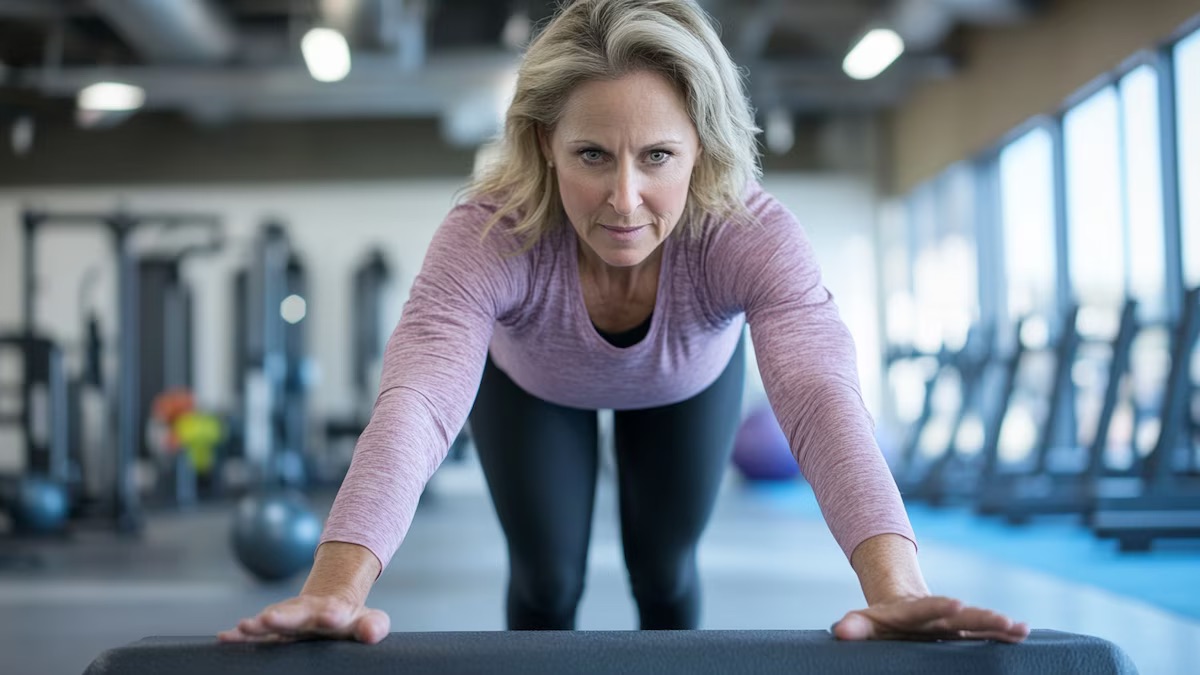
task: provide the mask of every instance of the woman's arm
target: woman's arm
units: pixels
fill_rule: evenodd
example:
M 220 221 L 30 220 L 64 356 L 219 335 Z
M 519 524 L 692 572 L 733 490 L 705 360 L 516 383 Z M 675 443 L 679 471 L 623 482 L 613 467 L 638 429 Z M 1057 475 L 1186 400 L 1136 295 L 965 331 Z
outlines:
M 724 230 L 710 248 L 706 268 L 707 287 L 715 317 L 745 310 L 767 395 L 800 466 L 813 489 L 831 531 L 856 572 L 869 607 L 849 613 L 832 628 L 839 639 L 923 639 L 972 638 L 1020 642 L 1028 633 L 1028 628 L 990 610 L 964 606 L 960 601 L 930 594 L 917 560 L 915 538 L 897 487 L 874 438 L 873 422 L 860 393 L 854 343 L 828 290 L 824 287 L 812 247 L 794 216 L 760 189 L 751 191 L 747 205 L 761 220 L 760 227 Z M 869 261 L 846 260 L 847 265 L 865 264 Z
M 748 195 L 747 206 L 761 224 L 746 226 L 722 226 L 712 233 L 703 274 L 713 315 L 719 317 L 745 311 L 765 391 L 799 466 L 812 487 L 830 531 L 848 559 L 863 542 L 878 535 L 891 534 L 916 541 L 894 481 L 874 437 L 873 422 L 860 393 L 854 342 L 822 280 L 812 245 L 796 218 L 772 197 L 756 188 Z M 847 260 L 845 265 L 857 265 L 865 261 Z

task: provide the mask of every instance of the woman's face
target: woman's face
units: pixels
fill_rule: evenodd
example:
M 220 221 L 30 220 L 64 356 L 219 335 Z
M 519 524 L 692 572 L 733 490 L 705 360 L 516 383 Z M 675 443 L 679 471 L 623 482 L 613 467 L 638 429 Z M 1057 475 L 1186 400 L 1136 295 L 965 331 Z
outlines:
M 548 135 L 542 134 L 543 151 L 553 164 L 564 209 L 579 237 L 605 264 L 616 267 L 633 267 L 645 261 L 675 228 L 685 207 L 692 171 L 700 151 L 697 132 L 689 117 L 681 94 L 664 77 L 648 72 L 636 72 L 615 80 L 593 81 L 579 85 L 569 97 L 557 127 Z

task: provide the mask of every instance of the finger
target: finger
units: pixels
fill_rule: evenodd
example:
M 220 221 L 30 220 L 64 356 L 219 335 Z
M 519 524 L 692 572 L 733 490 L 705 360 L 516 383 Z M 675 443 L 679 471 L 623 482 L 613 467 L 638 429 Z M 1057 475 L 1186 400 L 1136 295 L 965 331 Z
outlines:
M 329 605 L 315 615 L 314 628 L 319 631 L 338 633 L 344 633 L 351 627 L 354 620 L 354 615 L 348 608 L 338 605 Z
M 1027 624 L 1009 622 L 1007 626 L 1001 629 L 960 630 L 944 632 L 938 639 L 953 640 L 989 640 L 1016 643 L 1023 641 L 1029 634 L 1029 628 Z
M 243 642 L 246 640 L 246 636 L 242 632 L 235 628 L 230 630 L 221 631 L 216 635 L 219 642 Z
M 272 631 L 264 625 L 261 614 L 256 616 L 240 620 L 235 628 L 247 637 L 267 634 Z
M 948 620 L 952 627 L 965 630 L 980 631 L 994 630 L 999 631 L 1007 631 L 1013 624 L 1012 620 L 999 613 L 990 610 L 973 607 L 963 609 Z
M 933 622 L 951 617 L 959 613 L 964 608 L 960 601 L 942 596 L 930 596 L 915 600 L 889 605 L 877 606 L 867 610 L 873 613 L 877 613 L 881 618 L 886 617 L 889 623 L 898 623 L 908 626 L 913 626 Z
M 1012 624 L 1007 630 L 979 631 L 965 631 L 969 639 L 982 639 L 999 641 L 1013 643 L 1018 643 L 1023 641 L 1029 636 L 1029 628 L 1027 624 L 1021 623 Z
M 874 622 L 859 612 L 850 612 L 832 627 L 832 631 L 835 637 L 842 640 L 869 640 L 877 637 Z
M 1028 624 L 1013 622 L 1010 618 L 990 610 L 975 608 L 967 608 L 955 616 L 941 622 L 948 631 L 956 631 L 969 635 L 968 639 L 994 639 L 1019 642 L 1025 639 L 1029 633 Z
M 275 633 L 259 634 L 248 634 L 238 629 L 232 629 L 218 633 L 218 639 L 220 642 L 233 643 L 253 643 L 280 642 L 291 641 L 293 638 Z
M 385 613 L 379 610 L 366 610 L 359 618 L 355 624 L 353 634 L 355 639 L 366 644 L 376 644 L 384 639 L 390 633 L 390 617 Z
M 276 623 L 271 623 L 270 614 L 270 609 L 257 616 L 241 620 L 236 627 L 245 637 L 245 641 L 251 642 L 272 641 L 277 641 L 282 638 L 291 638 L 304 632 L 301 628 L 292 628 Z
M 260 622 L 266 629 L 288 633 L 306 630 L 319 621 L 319 615 L 314 616 L 314 611 L 309 607 L 298 604 L 286 604 L 269 607 L 259 615 Z

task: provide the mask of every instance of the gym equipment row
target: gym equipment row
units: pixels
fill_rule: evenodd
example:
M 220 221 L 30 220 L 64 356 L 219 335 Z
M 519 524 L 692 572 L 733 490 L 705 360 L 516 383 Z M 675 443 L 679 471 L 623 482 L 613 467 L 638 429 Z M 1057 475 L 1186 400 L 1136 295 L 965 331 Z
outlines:
M 978 344 L 986 330 L 978 328 L 960 351 L 936 354 L 937 366 L 928 379 L 921 413 L 911 427 L 894 469 L 905 499 L 935 504 L 970 503 L 980 514 L 997 515 L 1017 524 L 1045 514 L 1079 514 L 1098 536 L 1116 538 L 1122 550 L 1147 550 L 1156 539 L 1200 537 L 1200 460 L 1197 455 L 1196 393 L 1200 390 L 1193 378 L 1200 309 L 1200 288 L 1187 291 L 1179 319 L 1167 322 L 1138 319 L 1138 303 L 1129 298 L 1120 309 L 1113 329 L 1103 339 L 1082 328 L 1081 306 L 1071 307 L 1043 344 L 1031 344 L 1025 336 L 1030 317 L 1018 323 L 1009 350 Z M 961 433 L 965 418 L 973 414 L 981 420 L 974 444 Z M 937 396 L 938 387 L 954 388 L 956 396 Z M 1016 458 L 1015 446 L 1024 444 L 1029 451 Z M 897 354 L 895 360 L 920 356 L 910 352 Z M 936 447 L 923 454 L 922 443 Z M 1080 379 L 1093 383 L 1087 387 L 1077 386 Z
M 253 240 L 245 268 L 235 277 L 233 346 L 236 392 L 230 409 L 205 410 L 193 396 L 193 299 L 182 270 L 184 263 L 222 250 L 227 244 L 221 223 L 206 214 L 59 213 L 25 212 L 24 326 L 0 337 L 0 359 L 16 367 L 0 368 L 0 424 L 19 440 L 22 470 L 0 477 L 0 534 L 36 545 L 38 539 L 49 536 L 69 541 L 78 530 L 100 525 L 127 536 L 139 534 L 146 509 L 194 507 L 199 501 L 240 498 L 231 527 L 232 550 L 251 573 L 262 579 L 286 579 L 310 563 L 321 523 L 307 507 L 302 490 L 339 483 L 350 455 L 324 459 L 306 444 L 309 434 L 308 399 L 315 373 L 305 333 L 308 294 L 305 268 L 281 223 L 264 224 Z M 116 314 L 106 332 L 100 313 L 86 301 L 97 274 L 84 274 L 79 307 L 83 338 L 74 371 L 66 345 L 40 333 L 37 320 L 39 232 L 49 227 L 101 228 L 111 238 L 116 264 Z M 382 326 L 390 271 L 381 252 L 374 251 L 356 274 L 352 302 L 354 384 L 359 395 L 357 422 L 368 416 L 386 338 Z M 152 250 L 133 234 L 150 230 Z M 115 335 L 116 353 L 110 356 L 105 335 Z
M 140 497 L 134 466 L 143 446 L 142 413 L 149 408 L 151 392 L 182 376 L 169 371 L 165 365 L 187 362 L 171 350 L 187 336 L 177 306 L 188 299 L 174 296 L 172 284 L 142 281 L 147 269 L 166 272 L 189 254 L 218 250 L 222 244 L 220 227 L 215 218 L 203 214 L 49 213 L 29 210 L 23 213 L 23 325 L 18 333 L 6 335 L 0 343 L 16 354 L 23 370 L 20 387 L 5 389 L 19 394 L 0 423 L 18 429 L 24 445 L 25 473 L 5 478 L 7 498 L 15 528 L 39 531 L 58 530 L 68 513 L 75 524 L 102 524 L 127 535 L 139 531 L 142 519 Z M 39 273 L 37 247 L 42 233 L 49 228 L 102 229 L 109 237 L 116 268 L 117 356 L 116 377 L 111 388 L 107 385 L 103 363 L 106 356 L 96 315 L 85 319 L 85 345 L 79 377 L 68 376 L 61 347 L 39 333 L 36 309 Z M 185 230 L 200 230 L 207 240 L 175 252 L 172 260 L 139 256 L 133 245 L 134 233 L 152 228 L 167 236 Z M 103 415 L 99 439 L 83 430 L 84 399 L 90 395 L 104 401 L 109 413 Z M 153 294 L 160 296 L 158 306 L 148 311 L 141 305 Z M 183 327 L 182 336 L 173 342 L 166 331 Z M 158 353 L 162 352 L 161 359 L 146 359 L 145 355 Z M 82 297 L 92 278 L 85 276 Z
M 1200 288 L 1194 288 L 1186 296 L 1184 311 L 1174 336 L 1170 369 L 1167 377 L 1158 437 L 1151 452 L 1145 457 L 1141 490 L 1133 494 L 1101 494 L 1091 514 L 1091 525 L 1100 536 L 1117 538 L 1123 549 L 1144 550 L 1156 539 L 1170 537 L 1200 537 L 1200 469 L 1196 446 L 1200 439 L 1200 413 L 1197 409 L 1197 397 L 1200 387 L 1192 378 L 1193 365 L 1200 351 L 1196 347 L 1200 333 Z

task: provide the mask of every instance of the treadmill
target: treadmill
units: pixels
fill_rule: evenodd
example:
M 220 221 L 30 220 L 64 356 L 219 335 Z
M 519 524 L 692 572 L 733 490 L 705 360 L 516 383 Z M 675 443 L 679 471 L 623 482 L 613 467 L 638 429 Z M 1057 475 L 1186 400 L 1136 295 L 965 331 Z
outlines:
M 1097 536 L 1117 539 L 1121 551 L 1146 551 L 1155 540 L 1169 538 L 1200 538 L 1200 472 L 1197 468 L 1195 429 L 1197 383 L 1193 378 L 1193 363 L 1197 356 L 1197 337 L 1200 332 L 1200 286 L 1187 291 L 1182 312 L 1172 338 L 1170 368 L 1163 400 L 1157 441 L 1145 459 L 1140 489 L 1137 494 L 1105 497 L 1098 500 L 1090 523 Z
M 1004 368 L 1004 363 L 995 357 L 994 331 L 990 324 L 975 324 L 970 329 L 962 348 L 955 352 L 940 375 L 937 385 L 953 391 L 938 392 L 927 398 L 927 406 L 931 407 L 927 422 L 914 436 L 912 454 L 917 460 L 906 477 L 909 482 L 900 484 L 906 499 L 923 501 L 936 506 L 973 499 L 978 480 L 983 471 L 984 457 L 982 450 L 986 442 L 987 432 L 986 412 L 1000 377 L 997 370 Z
M 975 511 L 982 515 L 1006 515 L 1015 500 L 1035 498 L 1047 493 L 1052 486 L 1046 477 L 1058 455 L 1052 450 L 1065 447 L 1066 409 L 1069 398 L 1070 360 L 1077 348 L 1078 336 L 1074 328 L 1079 310 L 1078 305 L 1070 307 L 1045 344 L 1030 343 L 1023 325 L 1018 340 L 1019 349 L 1015 353 L 992 432 L 984 449 L 985 466 L 976 495 Z M 1014 522 L 1024 521 L 1024 516 L 1017 515 L 1008 518 Z

